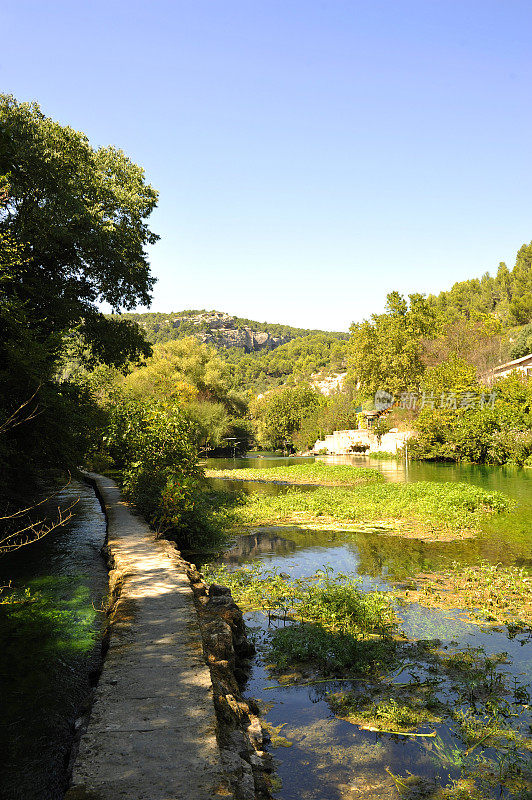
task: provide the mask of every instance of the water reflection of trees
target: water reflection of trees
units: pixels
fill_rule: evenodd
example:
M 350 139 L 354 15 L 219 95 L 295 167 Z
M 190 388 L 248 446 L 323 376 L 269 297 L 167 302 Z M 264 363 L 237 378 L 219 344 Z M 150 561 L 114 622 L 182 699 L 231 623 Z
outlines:
M 262 532 L 258 531 L 251 534 L 240 536 L 232 548 L 225 553 L 223 559 L 225 562 L 233 564 L 253 559 L 263 554 L 288 555 L 292 554 L 296 549 L 296 544 L 292 541 L 271 532 Z
M 519 541 L 512 541 L 508 538 L 483 537 L 451 542 L 430 542 L 393 536 L 357 535 L 355 541 L 360 561 L 358 569 L 359 573 L 377 577 L 382 575 L 394 578 L 403 578 L 426 572 L 437 572 L 449 568 L 453 562 L 466 566 L 479 563 L 480 560 L 507 565 L 527 566 L 530 562 L 529 554 Z

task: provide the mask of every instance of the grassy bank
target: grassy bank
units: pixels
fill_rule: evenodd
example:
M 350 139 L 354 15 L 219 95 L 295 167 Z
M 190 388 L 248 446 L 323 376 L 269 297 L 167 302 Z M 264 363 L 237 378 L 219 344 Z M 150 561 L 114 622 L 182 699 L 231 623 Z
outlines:
M 259 468 L 228 469 L 222 470 L 206 470 L 206 477 L 229 478 L 236 480 L 252 480 L 268 482 L 283 482 L 295 484 L 310 484 L 337 486 L 353 486 L 383 482 L 383 476 L 375 469 L 345 465 L 329 465 L 318 462 L 306 464 L 297 464 L 259 469 Z
M 322 488 L 309 492 L 294 489 L 275 496 L 247 495 L 233 515 L 236 527 L 268 524 L 331 527 L 347 527 L 382 523 L 387 532 L 413 537 L 445 540 L 474 535 L 481 527 L 483 520 L 490 515 L 502 513 L 509 509 L 511 501 L 500 493 L 486 491 L 478 487 L 460 483 L 419 482 L 410 484 L 391 484 L 382 482 L 358 487 L 353 490 L 337 488 Z

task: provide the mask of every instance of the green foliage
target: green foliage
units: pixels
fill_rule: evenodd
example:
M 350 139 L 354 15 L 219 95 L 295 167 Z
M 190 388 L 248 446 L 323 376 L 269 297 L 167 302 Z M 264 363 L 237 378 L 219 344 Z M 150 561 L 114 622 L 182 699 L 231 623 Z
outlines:
M 223 404 L 197 400 L 186 404 L 186 413 L 193 423 L 195 448 L 199 454 L 205 454 L 218 447 L 227 446 L 225 438 L 233 433 L 234 428 L 229 415 Z
M 317 669 L 324 675 L 335 675 L 339 676 L 365 674 L 378 671 L 391 663 L 395 648 L 393 642 L 376 640 L 362 641 L 351 634 L 331 630 L 321 624 L 309 622 L 277 629 L 272 638 L 269 656 L 278 670 L 304 665 Z
M 478 382 L 475 369 L 464 361 L 465 360 L 454 353 L 452 353 L 447 361 L 443 361 L 437 365 L 429 368 L 424 373 L 421 384 L 422 390 L 428 395 L 432 394 L 439 402 L 442 392 L 447 393 L 451 392 L 456 394 L 467 391 L 480 393 L 481 388 Z
M 368 639 L 375 633 L 385 638 L 395 630 L 397 623 L 390 594 L 378 591 L 363 592 L 360 587 L 360 581 L 345 575 L 332 576 L 329 569 L 320 570 L 312 577 L 291 582 L 274 571 L 263 572 L 259 563 L 233 572 L 222 566 L 207 567 L 206 578 L 229 586 L 236 602 L 246 609 L 261 610 L 284 615 L 287 619 L 298 620 L 299 624 L 276 630 L 272 638 L 269 655 L 278 669 L 304 662 L 329 674 L 366 672 L 384 664 L 394 652 L 393 642 Z
M 532 321 L 532 242 L 528 245 L 523 245 L 517 253 L 516 262 L 512 274 L 512 290 L 510 302 L 510 313 L 512 322 L 519 325 L 528 323 Z
M 381 482 L 385 479 L 376 469 L 356 467 L 349 465 L 331 465 L 318 462 L 303 464 L 294 464 L 262 469 L 252 468 L 213 470 L 205 472 L 208 477 L 225 477 L 234 480 L 253 480 L 283 482 L 298 484 L 340 485 L 351 486 L 377 482 Z
M 35 103 L 18 103 L 13 97 L 0 94 L 0 380 L 0 418 L 3 422 L 32 398 L 19 417 L 21 424 L 11 425 L 3 435 L 0 454 L 5 471 L 2 489 L 14 484 L 21 473 L 35 466 L 74 466 L 82 462 L 91 434 L 99 423 L 90 392 L 57 374 L 66 340 L 69 348 L 75 335 L 79 340 L 78 352 L 91 364 L 100 359 L 117 365 L 149 350 L 137 327 L 130 323 L 110 322 L 99 312 L 97 302 L 106 301 L 116 309 L 149 302 L 152 285 L 145 249 L 158 238 L 148 229 L 146 220 L 156 204 L 157 193 L 145 183 L 143 172 L 115 147 L 93 149 L 84 135 L 45 116 Z
M 217 323 L 222 316 L 220 312 L 210 311 L 203 309 L 190 309 L 185 311 L 164 313 L 163 312 L 129 313 L 123 316 L 138 323 L 145 330 L 148 341 L 153 344 L 165 342 L 208 331 L 216 335 Z M 279 323 L 263 323 L 248 319 L 223 315 L 223 326 L 230 329 L 241 330 L 246 328 L 256 332 L 264 332 L 281 339 L 288 340 L 314 334 L 322 334 L 322 331 L 297 328 Z
M 343 575 L 333 578 L 329 571 L 325 570 L 316 581 L 308 584 L 297 609 L 298 616 L 307 621 L 317 622 L 331 631 L 338 631 L 365 636 L 375 632 L 384 636 L 393 632 L 397 624 L 392 602 L 388 593 L 375 590 L 370 592 L 362 591 L 359 580 Z
M 294 435 L 293 440 L 298 450 L 304 451 L 312 448 L 317 440 L 322 438 L 336 430 L 344 430 L 358 428 L 358 417 L 355 407 L 355 403 L 349 391 L 338 391 L 320 400 L 320 404 L 312 411 L 302 419 L 300 429 Z
M 509 357 L 511 360 L 520 358 L 532 353 L 532 322 L 520 328 L 509 353 Z
M 256 434 L 259 444 L 272 449 L 280 449 L 286 447 L 293 447 L 293 436 L 300 428 L 302 420 L 318 407 L 321 400 L 319 393 L 304 384 L 294 387 L 286 387 L 278 390 L 274 390 L 263 396 L 254 400 L 249 407 L 256 426 Z
M 435 398 L 434 409 L 428 406 L 422 409 L 415 423 L 418 438 L 409 442 L 409 453 L 415 458 L 442 460 L 468 461 L 497 464 L 512 463 L 522 465 L 532 453 L 532 382 L 514 372 L 498 382 L 489 390 L 494 392 L 494 400 L 479 406 L 478 400 L 482 395 L 488 399 L 488 390 L 474 381 L 473 371 L 457 358 L 428 370 L 424 377 L 425 391 Z M 472 407 L 456 408 L 448 402 L 443 408 L 438 406 L 438 397 L 451 393 L 458 397 L 462 391 L 468 391 L 478 399 Z
M 489 317 L 500 320 L 505 325 L 525 324 L 532 321 L 532 276 L 531 265 L 532 245 L 524 244 L 518 251 L 514 268 L 511 272 L 504 262 L 500 263 L 495 278 L 486 272 L 481 278 L 455 283 L 449 291 L 442 292 L 437 296 L 430 295 L 427 300 L 435 310 L 438 317 L 448 321 L 462 318 L 473 321 Z
M 414 702 L 419 698 L 408 698 L 408 702 L 397 700 L 393 697 L 374 702 L 366 695 L 361 695 L 355 692 L 330 694 L 327 700 L 336 716 L 347 719 L 351 722 L 365 728 L 371 725 L 371 730 L 381 730 L 393 732 L 401 732 L 412 731 L 422 725 L 442 721 L 419 702 Z
M 351 326 L 351 336 L 349 344 L 349 368 L 362 390 L 368 395 L 373 395 L 379 388 L 395 394 L 418 387 L 424 368 L 422 357 L 422 338 L 428 334 L 433 323 L 433 314 L 428 304 L 421 294 L 409 294 L 410 304 L 396 291 L 387 295 L 387 305 L 385 314 L 373 314 L 369 320 Z
M 453 357 L 460 357 L 479 374 L 484 373 L 500 361 L 505 361 L 503 339 L 501 335 L 502 328 L 500 320 L 492 316 L 484 316 L 479 319 L 456 318 L 451 314 L 449 319 L 444 312 L 437 324 L 436 335 L 432 337 L 424 337 L 423 342 L 423 361 L 428 367 L 447 361 Z
M 164 343 L 192 336 L 199 337 L 206 336 L 223 354 L 224 361 L 229 365 L 231 385 L 236 390 L 262 392 L 285 383 L 308 382 L 312 374 L 325 370 L 342 371 L 345 367 L 347 334 L 301 329 L 275 323 L 263 323 L 235 317 L 222 318 L 224 328 L 220 328 L 220 313 L 202 311 L 175 312 L 167 313 L 122 314 L 122 317 L 139 324 L 152 344 Z M 262 349 L 250 352 L 244 347 L 227 347 L 224 343 L 227 339 L 226 330 L 265 332 L 276 339 L 273 343 Z
M 223 530 L 227 516 L 236 501 L 225 493 L 215 493 L 204 483 L 202 470 L 197 464 L 197 444 L 202 435 L 192 415 L 178 403 L 139 398 L 116 393 L 111 409 L 105 439 L 105 448 L 115 467 L 122 469 L 122 483 L 124 494 L 155 529 L 189 549 L 201 549 L 219 545 L 224 539 Z
M 463 566 L 454 562 L 450 571 L 420 580 L 417 598 L 421 604 L 436 607 L 469 609 L 475 616 L 488 621 L 512 625 L 516 627 L 532 626 L 532 606 L 530 590 L 531 579 L 525 569 L 512 566 L 505 566 L 482 561 L 472 566 Z
M 237 440 L 239 449 L 247 449 L 252 437 L 251 424 L 246 417 L 247 403 L 231 389 L 228 368 L 215 349 L 200 342 L 191 336 L 182 339 L 154 345 L 152 356 L 131 370 L 127 376 L 117 376 L 116 384 L 141 401 L 153 399 L 159 402 L 171 402 L 182 407 L 192 424 L 191 433 L 197 451 L 203 453 L 228 446 L 227 437 L 233 437 Z
M 453 537 L 479 529 L 488 515 L 506 512 L 512 503 L 500 492 L 489 492 L 470 484 L 421 482 L 396 484 L 378 482 L 347 490 L 339 488 L 320 488 L 310 492 L 294 489 L 279 495 L 253 495 L 245 497 L 234 518 L 235 524 L 248 525 L 271 523 L 276 524 L 318 524 L 325 527 L 341 522 L 347 525 L 369 524 L 373 521 L 388 532 L 396 531 L 416 536 L 436 538 L 440 535 Z
M 372 429 L 380 443 L 382 437 L 390 431 L 393 426 L 390 420 L 387 416 L 380 416 L 373 425 Z
M 193 337 L 187 337 L 182 339 L 154 346 L 152 355 L 125 378 L 124 385 L 139 397 L 152 397 L 161 399 L 180 398 L 185 400 L 196 398 L 201 401 L 212 401 L 222 403 L 232 409 L 228 371 L 227 366 L 214 349 L 201 343 Z
M 0 219 L 0 230 L 8 234 L 24 249 L 25 261 L 19 265 L 11 288 L 18 302 L 26 304 L 26 315 L 40 338 L 64 331 L 89 315 L 93 320 L 97 315 L 95 301 L 105 300 L 115 309 L 149 303 L 154 278 L 150 277 L 145 247 L 158 239 L 144 222 L 155 206 L 158 194 L 144 180 L 144 173 L 119 150 L 112 147 L 92 149 L 85 135 L 45 117 L 36 103 L 18 103 L 12 96 L 0 95 L 0 174 L 5 174 L 9 188 L 5 210 Z
M 257 392 L 262 392 L 284 383 L 308 382 L 311 376 L 324 369 L 333 372 L 344 370 L 347 350 L 347 341 L 338 334 L 318 332 L 297 337 L 273 349 L 246 354 L 234 349 L 226 352 L 226 358 L 232 364 L 233 385 L 237 388 L 249 387 Z

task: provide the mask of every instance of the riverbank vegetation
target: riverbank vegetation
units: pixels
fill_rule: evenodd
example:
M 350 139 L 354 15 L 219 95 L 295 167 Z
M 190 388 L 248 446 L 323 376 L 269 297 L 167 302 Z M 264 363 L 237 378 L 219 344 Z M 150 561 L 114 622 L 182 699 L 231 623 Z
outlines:
M 384 421 L 387 427 L 415 433 L 408 451 L 411 458 L 498 464 L 525 464 L 532 459 L 531 378 L 512 376 L 487 389 L 484 375 L 498 363 L 530 353 L 532 317 L 532 244 L 520 247 L 513 270 L 501 263 L 494 278 L 487 273 L 479 280 L 463 281 L 436 296 L 388 294 L 385 311 L 351 327 L 349 342 L 337 335 L 290 330 L 279 332 L 291 340 L 253 352 L 218 344 L 218 351 L 229 371 L 231 388 L 252 402 L 245 415 L 252 426 L 254 440 L 262 448 L 305 451 L 334 430 L 357 429 L 361 411 L 372 408 L 376 391 L 383 390 L 392 394 L 395 405 Z M 217 326 L 203 330 L 211 323 L 195 320 L 188 325 L 170 319 L 155 333 L 150 319 L 136 318 L 154 341 L 164 328 L 164 337 L 207 334 L 220 343 Z M 322 376 L 343 373 L 334 390 L 324 397 L 316 389 Z M 264 325 L 246 320 L 247 330 L 265 331 Z M 280 334 L 273 324 L 269 333 Z
M 470 797 L 487 800 L 502 796 L 525 800 L 532 787 L 532 767 L 528 729 L 530 722 L 530 696 L 527 685 L 507 674 L 507 653 L 488 654 L 480 647 L 444 645 L 438 640 L 412 640 L 400 635 L 400 623 L 391 593 L 374 590 L 362 592 L 358 580 L 326 568 L 307 578 L 293 580 L 258 563 L 235 570 L 219 565 L 207 567 L 206 578 L 229 586 L 236 602 L 254 618 L 260 612 L 267 621 L 258 647 L 279 689 L 310 687 L 314 701 L 324 699 L 335 716 L 361 730 L 402 739 L 410 771 L 388 772 L 403 798 L 441 798 Z
M 261 610 L 285 620 L 297 621 L 298 624 L 275 629 L 270 645 L 269 655 L 279 670 L 298 664 L 306 664 L 327 674 L 355 674 L 380 668 L 393 652 L 394 646 L 390 637 L 396 628 L 397 623 L 391 595 L 380 591 L 364 592 L 356 579 L 343 576 L 341 581 L 334 579 L 327 570 L 305 579 L 290 581 L 274 571 L 262 572 L 258 565 L 232 572 L 221 566 L 205 567 L 207 579 L 228 585 L 236 602 L 245 610 Z
M 407 537 L 448 540 L 473 535 L 481 529 L 483 520 L 494 514 L 502 514 L 511 507 L 511 502 L 499 492 L 490 492 L 468 484 L 421 482 L 406 484 L 394 484 L 378 482 L 350 489 L 334 488 L 320 488 L 313 491 L 292 490 L 276 495 L 245 495 L 234 513 L 233 519 L 236 526 L 269 524 L 332 527 L 340 526 L 354 529 L 368 524 L 385 531 Z
M 375 469 L 345 465 L 331 465 L 320 462 L 313 462 L 305 464 L 292 464 L 270 467 L 264 469 L 250 468 L 206 470 L 206 477 L 215 478 L 229 478 L 233 480 L 249 480 L 295 484 L 341 485 L 348 486 L 353 486 L 384 481 L 382 474 Z
M 37 494 L 36 476 L 43 469 L 75 470 L 99 443 L 105 418 L 90 385 L 76 380 L 65 366 L 73 349 L 86 370 L 103 363 L 118 370 L 151 350 L 138 327 L 128 321 L 110 320 L 98 310 L 102 301 L 115 309 L 133 307 L 138 303 L 149 303 L 153 282 L 145 249 L 159 238 L 148 228 L 148 219 L 157 202 L 157 192 L 146 182 L 143 170 L 116 147 L 92 148 L 85 135 L 46 117 L 36 103 L 20 103 L 4 93 L 0 97 L 0 457 L 2 472 L 0 488 L 0 514 L 3 524 L 33 502 L 32 494 Z

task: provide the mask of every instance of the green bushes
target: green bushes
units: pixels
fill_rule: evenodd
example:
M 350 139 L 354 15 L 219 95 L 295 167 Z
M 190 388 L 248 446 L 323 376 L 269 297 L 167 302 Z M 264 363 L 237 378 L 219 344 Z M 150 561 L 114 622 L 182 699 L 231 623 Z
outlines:
M 293 436 L 300 428 L 303 419 L 308 416 L 319 407 L 321 400 L 321 395 L 309 386 L 301 385 L 293 387 L 284 387 L 257 398 L 250 404 L 250 409 L 256 428 L 256 436 L 259 444 L 274 449 L 293 448 Z
M 422 408 L 416 422 L 417 438 L 409 441 L 409 453 L 414 459 L 467 461 L 500 465 L 507 463 L 523 465 L 532 454 L 532 382 L 514 373 L 497 382 L 488 393 L 485 387 L 477 386 L 472 395 L 477 398 L 472 407 L 460 407 L 458 392 L 446 392 L 447 399 L 455 397 L 456 403 L 448 402 L 446 407 Z M 484 395 L 484 402 L 478 401 Z
M 498 465 L 508 463 L 514 463 L 520 466 L 525 464 L 528 465 L 532 457 L 532 430 L 527 431 L 511 430 L 500 430 L 493 433 L 489 444 L 487 460 L 491 463 Z
M 122 469 L 122 484 L 125 497 L 132 502 L 150 524 L 185 547 L 203 547 L 215 545 L 223 538 L 213 495 L 204 484 L 202 470 L 197 466 L 195 445 L 196 435 L 193 423 L 178 403 L 165 403 L 154 400 L 139 400 L 117 395 L 111 413 L 105 440 L 106 447 L 116 466 Z

